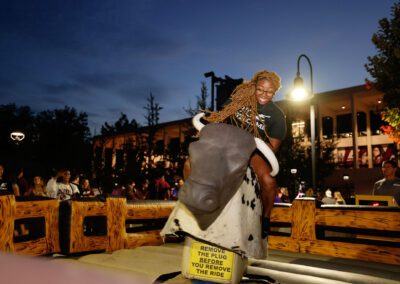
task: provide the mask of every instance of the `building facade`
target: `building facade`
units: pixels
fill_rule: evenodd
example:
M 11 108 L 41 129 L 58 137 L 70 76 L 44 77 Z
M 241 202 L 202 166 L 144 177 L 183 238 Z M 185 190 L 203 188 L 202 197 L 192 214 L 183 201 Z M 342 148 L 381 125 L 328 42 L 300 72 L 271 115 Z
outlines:
M 380 176 L 380 168 L 383 160 L 394 159 L 398 162 L 399 145 L 394 143 L 379 129 L 383 123 L 379 113 L 382 107 L 383 94 L 375 89 L 361 85 L 332 91 L 315 94 L 312 102 L 295 102 L 284 100 L 276 102 L 287 114 L 287 119 L 292 122 L 292 133 L 287 133 L 294 138 L 301 137 L 303 145 L 310 145 L 309 133 L 310 127 L 310 103 L 314 104 L 316 112 L 316 139 L 320 141 L 333 140 L 336 146 L 334 152 L 334 159 L 337 169 L 330 182 L 338 182 L 344 175 L 349 176 L 353 186 L 360 192 L 368 192 L 372 182 Z M 94 163 L 97 168 L 124 168 L 129 162 L 129 152 L 135 149 L 146 150 L 150 128 L 141 128 L 137 132 L 123 133 L 108 137 L 97 136 L 94 140 Z M 187 153 L 187 147 L 192 140 L 195 132 L 191 124 L 191 118 L 159 124 L 154 131 L 154 147 L 156 154 L 161 155 L 165 153 L 176 155 L 180 153 Z

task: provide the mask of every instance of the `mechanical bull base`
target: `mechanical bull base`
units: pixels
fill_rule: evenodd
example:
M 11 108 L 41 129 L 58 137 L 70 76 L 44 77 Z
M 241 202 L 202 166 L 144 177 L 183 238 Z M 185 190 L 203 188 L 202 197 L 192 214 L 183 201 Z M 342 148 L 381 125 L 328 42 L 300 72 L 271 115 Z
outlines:
M 261 258 L 265 257 L 264 247 L 265 245 L 261 237 L 261 224 L 262 204 L 260 198 L 260 194 L 257 179 L 249 167 L 240 187 L 224 208 L 218 217 L 206 230 L 202 230 L 199 226 L 195 216 L 182 201 L 178 201 L 165 226 L 162 231 L 161 235 L 175 234 L 173 235 L 186 234 L 190 235 L 195 238 L 214 245 L 233 251 L 243 257 Z
M 161 233 L 163 236 L 171 234 L 176 235 L 185 234 L 193 237 L 186 241 L 186 246 L 190 246 L 189 251 L 185 246 L 183 269 L 184 274 L 192 268 L 199 268 L 191 271 L 200 271 L 200 277 L 188 277 L 222 283 L 236 283 L 240 281 L 246 266 L 246 261 L 248 257 L 260 259 L 265 257 L 264 247 L 268 244 L 261 238 L 261 217 L 262 213 L 261 192 L 255 175 L 249 166 L 250 157 L 256 148 L 270 161 L 273 170 L 271 174 L 275 175 L 278 170 L 278 163 L 272 151 L 259 139 L 252 136 L 246 131 L 231 125 L 219 124 L 199 125 L 199 114 L 194 119 L 194 125 L 200 131 L 200 139 L 190 145 L 189 152 L 191 167 L 191 172 L 184 186 L 179 194 L 179 200 L 176 205 Z M 235 267 L 237 271 L 232 273 L 230 279 L 226 279 L 227 272 Z M 212 277 L 211 273 L 221 275 L 226 277 Z M 229 254 L 233 254 L 231 262 Z M 230 269 L 228 263 L 231 263 Z

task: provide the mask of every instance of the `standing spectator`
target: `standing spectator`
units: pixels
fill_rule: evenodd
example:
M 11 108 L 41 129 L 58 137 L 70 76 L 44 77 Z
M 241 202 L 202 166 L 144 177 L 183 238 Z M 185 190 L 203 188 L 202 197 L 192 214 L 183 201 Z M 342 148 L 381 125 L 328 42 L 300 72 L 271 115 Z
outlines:
M 381 195 L 392 196 L 398 205 L 400 205 L 400 178 L 396 177 L 397 165 L 395 161 L 390 160 L 383 162 L 382 171 L 384 178 L 377 181 L 374 185 L 372 193 L 374 195 Z
M 171 199 L 174 200 L 178 200 L 178 195 L 180 190 L 183 186 L 184 185 L 184 181 L 183 178 L 179 177 L 179 178 L 176 184 L 175 185 L 174 189 L 172 191 L 172 195 Z
M 9 181 L 5 179 L 4 174 L 4 167 L 1 163 L 0 165 L 0 192 L 4 193 L 8 193 L 12 194 L 13 192 L 11 185 Z
M 117 183 L 116 182 L 114 189 L 112 191 L 111 196 L 116 197 L 123 197 L 124 195 L 123 196 L 125 189 L 122 185 L 121 185 Z
M 134 180 L 130 179 L 127 183 L 124 190 L 123 194 L 127 199 L 128 200 L 135 200 L 139 199 L 137 193 L 136 184 Z
M 74 173 L 76 174 L 71 175 L 71 184 L 79 190 L 78 195 L 81 195 L 82 191 L 80 187 L 80 178 L 79 174 Z
M 59 170 L 52 169 L 52 175 L 50 179 L 48 181 L 46 187 L 47 192 L 49 196 L 50 197 L 56 199 L 57 197 L 57 184 L 59 180 L 62 176 L 63 172 Z
M 28 196 L 35 196 L 48 197 L 48 194 L 42 178 L 41 176 L 37 175 L 35 175 L 33 179 L 33 182 L 26 193 L 23 195 Z
M 156 199 L 159 200 L 165 199 L 167 192 L 171 187 L 169 183 L 165 180 L 165 176 L 166 175 L 162 174 L 157 178 L 156 177 L 155 183 L 156 195 Z
M 325 192 L 325 196 L 322 200 L 322 203 L 325 204 L 336 204 L 336 202 L 335 198 L 332 197 L 332 193 L 330 189 L 327 189 Z
M 345 205 L 346 203 L 340 192 L 341 191 L 335 191 L 334 193 L 334 197 L 336 201 L 336 204 L 339 205 Z
M 16 180 L 19 190 L 19 195 L 21 196 L 25 196 L 28 191 L 30 186 L 28 180 L 25 178 L 24 173 L 24 169 L 22 168 L 21 167 L 17 173 Z
M 141 192 L 141 193 L 143 200 L 148 199 L 149 199 L 149 180 L 145 179 L 144 179 L 141 184 L 141 188 L 139 189 Z
M 280 187 L 276 196 L 275 199 L 274 203 L 290 203 L 290 201 L 288 193 L 288 189 L 285 187 Z
M 90 182 L 88 178 L 82 178 L 81 183 L 81 194 L 85 197 L 94 197 L 95 195 L 94 191 L 91 187 Z
M 79 194 L 79 190 L 75 185 L 70 182 L 71 174 L 69 170 L 64 170 L 62 176 L 62 182 L 58 183 L 57 184 L 57 191 L 56 195 L 57 199 L 62 200 L 68 200 L 74 197 Z

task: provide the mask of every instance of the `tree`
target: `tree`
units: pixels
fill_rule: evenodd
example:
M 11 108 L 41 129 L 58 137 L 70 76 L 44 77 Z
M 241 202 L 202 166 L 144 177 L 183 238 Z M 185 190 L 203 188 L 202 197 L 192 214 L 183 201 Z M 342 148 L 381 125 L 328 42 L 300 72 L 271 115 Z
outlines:
M 83 112 L 79 113 L 73 108 L 66 106 L 62 109 L 57 109 L 52 111 L 48 110 L 40 112 L 36 115 L 36 128 L 38 140 L 36 152 L 40 160 L 49 167 L 59 168 L 64 167 L 81 171 L 87 171 L 90 169 L 91 149 L 91 140 L 89 126 L 88 128 L 87 114 Z
M 36 173 L 41 174 L 47 174 L 51 168 L 69 167 L 69 168 L 87 172 L 90 168 L 91 150 L 91 140 L 86 113 L 78 113 L 72 108 L 66 107 L 63 109 L 50 111 L 50 110 L 40 112 L 35 114 L 26 106 L 19 107 L 14 104 L 0 105 L 0 146 L 2 150 L 1 160 L 11 172 L 15 171 L 17 167 L 23 167 L 28 174 Z M 25 139 L 18 145 L 12 142 L 10 138 L 10 132 L 16 130 L 22 131 L 25 135 Z
M 286 122 L 287 133 L 286 137 L 283 141 L 277 156 L 280 166 L 280 171 L 277 177 L 278 184 L 282 186 L 288 187 L 291 197 L 295 197 L 297 193 L 298 187 L 296 186 L 300 181 L 304 181 L 311 186 L 312 181 L 311 158 L 311 145 L 304 145 L 305 133 L 293 139 L 292 130 L 292 124 L 298 114 L 294 108 L 286 112 L 287 117 Z M 336 143 L 332 140 L 325 140 L 322 142 L 318 141 L 316 145 L 316 153 L 319 153 L 316 158 L 317 176 L 317 181 L 321 182 L 326 177 L 330 175 L 334 171 L 335 165 L 333 159 L 333 152 L 336 147 Z M 291 173 L 291 169 L 294 169 L 298 170 L 296 174 Z M 317 184 L 317 188 L 321 186 L 321 184 Z
M 369 56 L 368 59 L 369 63 L 364 65 L 366 69 L 374 79 L 374 84 L 376 88 L 384 93 L 384 101 L 386 108 L 383 113 L 383 120 L 389 123 L 390 127 L 384 129 L 385 133 L 389 134 L 394 141 L 400 141 L 400 111 L 399 107 L 400 103 L 400 3 L 395 3 L 391 10 L 392 19 L 384 18 L 379 21 L 379 28 L 378 32 L 373 34 L 372 41 L 378 50 L 378 54 L 374 56 Z
M 150 91 L 150 96 L 147 98 L 148 104 L 143 108 L 147 110 L 147 115 L 145 115 L 145 118 L 149 127 L 153 126 L 158 125 L 159 117 L 159 111 L 163 109 L 163 108 L 159 106 L 159 104 L 155 102 L 155 98 L 153 96 L 151 92 Z
M 147 98 L 148 104 L 143 108 L 147 110 L 147 115 L 145 115 L 145 119 L 147 120 L 148 130 L 148 141 L 147 139 L 149 150 L 149 155 L 151 155 L 151 153 L 150 153 L 153 148 L 153 143 L 154 137 L 158 123 L 159 119 L 159 113 L 163 108 L 159 106 L 159 104 L 155 102 L 155 98 L 153 96 L 151 92 L 150 91 L 150 96 Z
M 101 135 L 113 135 L 118 133 L 127 132 L 132 132 L 137 130 L 140 126 L 137 121 L 133 118 L 130 122 L 129 120 L 126 114 L 125 114 L 121 112 L 119 119 L 113 124 L 115 125 L 111 125 L 106 122 L 102 125 L 101 130 Z
M 195 109 L 194 107 L 193 109 L 189 103 L 189 105 L 187 109 L 185 108 L 183 108 L 185 112 L 191 116 L 197 115 L 196 114 L 200 111 L 206 111 L 212 108 L 211 107 L 210 105 L 207 105 L 208 91 L 206 84 L 204 81 L 201 81 L 201 91 L 200 96 L 196 96 L 197 100 Z

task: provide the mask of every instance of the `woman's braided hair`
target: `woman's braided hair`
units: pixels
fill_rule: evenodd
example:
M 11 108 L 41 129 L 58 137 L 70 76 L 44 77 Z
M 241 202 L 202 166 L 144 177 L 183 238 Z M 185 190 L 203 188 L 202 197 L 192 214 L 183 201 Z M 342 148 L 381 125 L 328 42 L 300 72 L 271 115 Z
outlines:
M 257 109 L 257 102 L 255 94 L 257 81 L 266 80 L 270 82 L 276 93 L 281 87 L 281 78 L 274 72 L 270 72 L 266 70 L 263 70 L 256 73 L 251 80 L 238 85 L 231 94 L 231 102 L 220 111 L 211 113 L 206 119 L 208 121 L 214 123 L 224 122 L 226 119 L 231 118 L 232 122 L 238 126 L 248 131 L 257 137 L 260 137 L 256 123 L 256 118 L 258 114 Z M 250 117 L 246 118 L 251 123 L 243 123 L 234 116 L 241 108 L 246 108 L 250 110 Z

